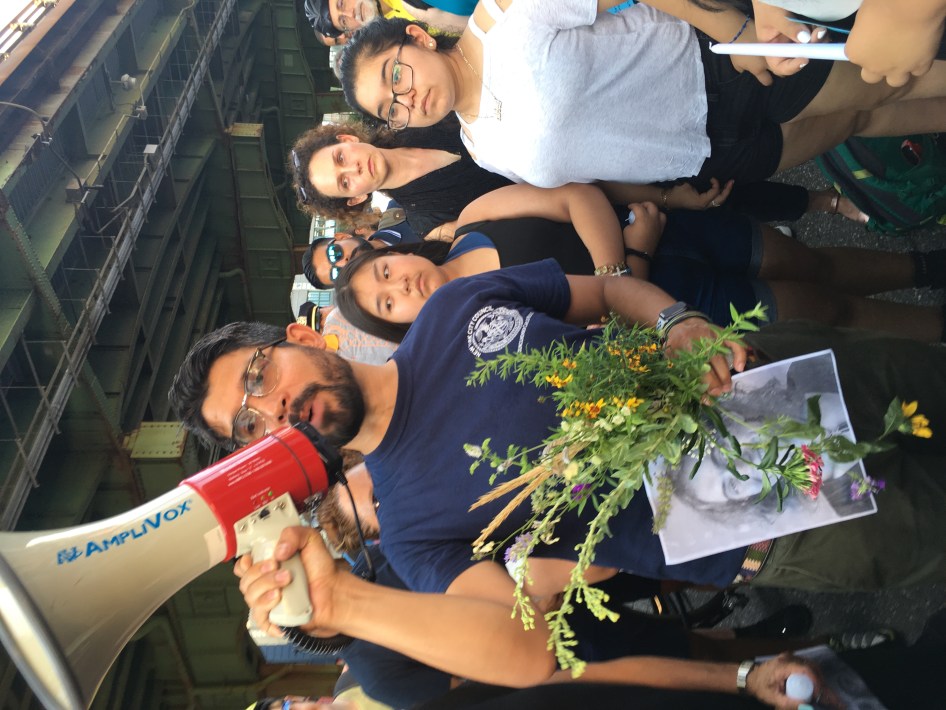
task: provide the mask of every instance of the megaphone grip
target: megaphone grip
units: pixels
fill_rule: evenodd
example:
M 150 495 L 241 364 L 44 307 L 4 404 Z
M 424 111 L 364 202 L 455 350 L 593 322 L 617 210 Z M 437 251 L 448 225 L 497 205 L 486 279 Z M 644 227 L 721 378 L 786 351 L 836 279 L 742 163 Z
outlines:
M 298 626 L 310 622 L 312 615 L 312 609 L 309 597 L 305 571 L 298 553 L 288 560 L 280 563 L 281 568 L 289 571 L 292 577 L 291 582 L 281 590 L 281 601 L 270 613 L 270 621 L 280 626 Z M 254 562 L 272 558 L 279 533 L 286 524 L 282 522 L 275 531 L 275 535 L 270 537 L 257 537 L 252 544 L 251 552 Z M 257 535 L 262 531 L 257 525 Z

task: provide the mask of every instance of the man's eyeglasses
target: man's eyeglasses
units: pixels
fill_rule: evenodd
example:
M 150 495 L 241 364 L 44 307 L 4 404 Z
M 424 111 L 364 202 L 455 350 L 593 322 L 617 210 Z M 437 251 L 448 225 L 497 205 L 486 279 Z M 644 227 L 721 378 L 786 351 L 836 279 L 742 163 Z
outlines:
M 302 204 L 308 204 L 308 197 L 304 186 L 305 180 L 305 172 L 303 168 L 301 160 L 294 149 L 290 151 L 290 155 L 298 185 L 297 188 L 297 197 Z
M 281 338 L 273 342 L 257 348 L 247 367 L 244 377 L 244 394 L 241 405 L 233 420 L 231 437 L 238 445 L 246 445 L 264 436 L 267 432 L 265 417 L 262 413 L 247 405 L 249 396 L 262 397 L 274 391 L 278 381 L 278 371 L 274 362 L 264 355 L 263 351 L 283 343 L 287 338 Z
M 390 130 L 397 131 L 406 128 L 410 119 L 410 108 L 397 100 L 397 96 L 407 94 L 412 89 L 413 77 L 413 71 L 411 66 L 400 62 L 401 52 L 405 42 L 409 35 L 405 35 L 401 42 L 392 66 L 392 103 L 387 115 L 387 125 Z
M 326 247 L 325 254 L 330 265 L 329 274 L 329 279 L 333 284 L 344 266 L 337 263 L 346 257 L 343 246 L 336 242 L 331 242 Z M 352 236 L 347 238 L 357 241 L 358 245 L 351 251 L 350 258 L 354 258 L 358 254 L 367 249 L 372 249 L 371 245 L 362 237 Z

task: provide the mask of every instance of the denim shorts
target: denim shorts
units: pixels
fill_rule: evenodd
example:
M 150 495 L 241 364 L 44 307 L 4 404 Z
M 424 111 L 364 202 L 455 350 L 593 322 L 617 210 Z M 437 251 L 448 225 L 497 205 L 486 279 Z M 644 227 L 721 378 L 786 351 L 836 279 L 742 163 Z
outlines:
M 730 303 L 742 313 L 760 303 L 766 307 L 769 320 L 774 321 L 778 316 L 774 296 L 766 283 L 758 279 L 764 251 L 760 224 L 726 209 L 703 211 L 675 210 L 668 214 L 666 228 L 651 265 L 650 280 L 676 298 L 691 304 L 708 315 L 714 323 L 724 325 L 730 322 Z

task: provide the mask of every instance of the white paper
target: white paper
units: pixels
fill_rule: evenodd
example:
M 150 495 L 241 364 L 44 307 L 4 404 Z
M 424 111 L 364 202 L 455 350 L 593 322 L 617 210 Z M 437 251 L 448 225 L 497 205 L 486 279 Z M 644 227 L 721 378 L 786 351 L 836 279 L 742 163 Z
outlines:
M 727 470 L 724 458 L 714 449 L 708 449 L 693 480 L 688 478 L 696 459 L 685 457 L 678 468 L 663 472 L 673 479 L 675 488 L 666 522 L 659 535 L 667 563 L 675 564 L 797 532 L 851 519 L 876 512 L 876 503 L 870 494 L 855 502 L 850 496 L 852 478 L 845 474 L 853 467 L 861 477 L 865 474 L 862 463 L 838 464 L 825 457 L 822 490 L 815 500 L 798 491 L 786 499 L 781 514 L 777 510 L 777 497 L 773 491 L 764 501 L 757 502 L 761 486 L 761 473 L 748 467 L 740 472 L 750 476 L 748 481 L 740 481 Z M 719 407 L 731 411 L 751 425 L 782 414 L 800 421 L 807 421 L 807 400 L 814 395 L 821 395 L 822 425 L 829 434 L 839 433 L 855 440 L 841 390 L 833 353 L 826 350 L 760 367 L 734 376 L 732 393 L 719 401 Z M 732 433 L 742 443 L 755 438 L 752 431 L 723 418 Z M 645 489 L 654 510 L 657 497 L 654 488 L 645 482 Z M 799 445 L 806 442 L 784 441 L 783 451 L 792 443 Z
M 841 43 L 812 43 L 808 44 L 796 43 L 720 43 L 709 46 L 712 52 L 719 54 L 727 54 L 738 55 L 818 59 L 840 61 L 848 61 L 844 51 L 845 44 Z

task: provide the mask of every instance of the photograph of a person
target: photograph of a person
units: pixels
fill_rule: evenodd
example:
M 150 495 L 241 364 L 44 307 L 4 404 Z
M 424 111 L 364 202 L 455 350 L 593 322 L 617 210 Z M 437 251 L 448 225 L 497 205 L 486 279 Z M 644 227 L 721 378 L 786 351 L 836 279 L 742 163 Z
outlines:
M 741 462 L 736 464 L 737 470 L 748 478 L 742 481 L 728 470 L 726 456 L 716 447 L 707 449 L 699 470 L 690 478 L 695 459 L 685 456 L 680 464 L 658 473 L 671 479 L 673 491 L 669 513 L 659 535 L 668 563 L 679 563 L 753 543 L 873 513 L 877 507 L 871 494 L 852 499 L 850 470 L 864 475 L 862 462 L 839 464 L 824 456 L 823 481 L 819 494 L 813 498 L 796 491 L 785 499 L 779 513 L 777 496 L 773 493 L 761 500 L 762 474 L 757 468 Z M 800 421 L 807 420 L 808 400 L 817 395 L 821 413 L 821 423 L 828 434 L 839 434 L 854 439 L 831 351 L 827 350 L 753 369 L 734 377 L 732 393 L 718 401 L 718 408 L 733 414 L 736 418 L 723 417 L 732 435 L 743 444 L 743 456 L 756 462 L 764 453 L 744 446 L 757 437 L 752 427 L 781 415 Z M 780 447 L 780 453 L 793 444 L 799 446 L 807 442 L 785 440 Z M 646 486 L 652 506 L 658 497 L 652 486 Z

